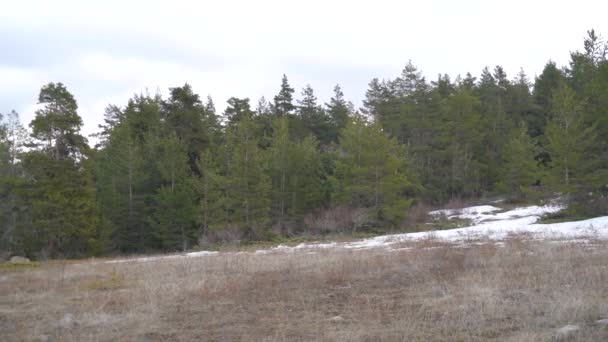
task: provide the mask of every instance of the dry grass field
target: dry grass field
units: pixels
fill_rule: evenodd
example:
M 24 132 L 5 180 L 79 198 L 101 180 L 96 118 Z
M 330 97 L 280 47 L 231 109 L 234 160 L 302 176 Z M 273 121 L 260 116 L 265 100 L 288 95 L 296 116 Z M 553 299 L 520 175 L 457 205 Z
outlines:
M 595 323 L 599 319 L 608 318 L 608 243 L 600 241 L 585 244 L 562 241 L 528 241 L 522 237 L 516 237 L 499 244 L 481 241 L 464 248 L 433 240 L 397 244 L 390 247 L 358 251 L 339 249 L 262 253 L 222 253 L 213 256 L 164 259 L 145 262 L 106 263 L 102 261 L 48 262 L 35 267 L 0 267 L 0 339 L 5 341 L 421 341 L 553 341 L 557 329 L 568 324 L 579 326 L 580 330 L 568 338 L 574 341 L 608 341 L 608 327 Z

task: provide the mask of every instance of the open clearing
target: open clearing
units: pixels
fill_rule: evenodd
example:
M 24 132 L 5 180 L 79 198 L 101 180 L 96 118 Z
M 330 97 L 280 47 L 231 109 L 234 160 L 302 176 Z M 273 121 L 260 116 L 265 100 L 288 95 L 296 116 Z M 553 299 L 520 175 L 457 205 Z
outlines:
M 608 250 L 606 218 L 551 225 L 533 224 L 539 215 L 552 209 L 548 207 L 516 208 L 518 215 L 486 207 L 439 213 L 448 216 L 469 215 L 475 226 L 429 233 L 402 234 L 339 244 L 284 246 L 257 252 L 223 253 L 199 253 L 149 258 L 43 263 L 39 266 L 0 270 L 0 339 L 10 341 L 185 341 L 194 340 L 217 341 L 473 341 L 477 340 L 524 341 L 555 340 L 557 330 L 571 324 L 579 328 L 567 337 L 574 341 L 608 341 L 608 326 L 597 322 L 608 317 Z

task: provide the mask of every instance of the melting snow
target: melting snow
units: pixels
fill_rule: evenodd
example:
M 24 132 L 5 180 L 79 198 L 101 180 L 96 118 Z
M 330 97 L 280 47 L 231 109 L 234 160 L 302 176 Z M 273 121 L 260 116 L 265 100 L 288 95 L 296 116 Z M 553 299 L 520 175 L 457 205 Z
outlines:
M 429 213 L 432 217 L 445 216 L 449 218 L 471 219 L 472 225 L 467 227 L 445 230 L 387 235 L 352 242 L 308 243 L 303 243 L 293 247 L 282 245 L 269 249 L 257 250 L 254 254 L 280 253 L 304 250 L 311 254 L 316 250 L 332 248 L 339 248 L 347 250 L 357 250 L 375 248 L 385 248 L 400 242 L 412 242 L 428 239 L 453 243 L 470 244 L 480 240 L 493 240 L 498 244 L 511 236 L 523 234 L 528 239 L 539 239 L 556 240 L 570 242 L 589 242 L 589 239 L 608 239 L 608 216 L 579 221 L 549 224 L 537 224 L 538 219 L 544 214 L 553 213 L 565 208 L 561 205 L 553 204 L 542 206 L 530 206 L 517 208 L 506 211 L 494 206 L 486 205 L 457 209 L 438 210 Z M 217 255 L 218 252 L 201 251 L 183 254 L 124 259 L 105 261 L 107 263 L 136 262 L 181 258 L 198 257 Z M 409 250 L 408 247 L 395 250 Z M 247 252 L 238 252 L 234 254 L 241 254 Z
M 584 241 L 589 238 L 608 239 L 608 216 L 581 221 L 547 224 L 535 224 L 542 215 L 556 212 L 564 208 L 561 204 L 549 204 L 551 205 L 521 207 L 506 211 L 496 207 L 487 205 L 470 207 L 461 209 L 452 209 L 433 211 L 428 214 L 436 217 L 442 215 L 452 218 L 470 219 L 473 224 L 467 227 L 446 230 L 386 235 L 353 242 L 324 244 L 301 244 L 295 247 L 279 246 L 263 252 L 279 251 L 283 252 L 304 249 L 326 248 L 330 247 L 354 250 L 384 247 L 388 247 L 399 242 L 411 242 L 428 239 L 434 239 L 440 241 L 465 243 L 477 240 L 489 240 L 500 241 L 515 235 L 523 234 L 532 239 L 566 239 L 574 241 Z

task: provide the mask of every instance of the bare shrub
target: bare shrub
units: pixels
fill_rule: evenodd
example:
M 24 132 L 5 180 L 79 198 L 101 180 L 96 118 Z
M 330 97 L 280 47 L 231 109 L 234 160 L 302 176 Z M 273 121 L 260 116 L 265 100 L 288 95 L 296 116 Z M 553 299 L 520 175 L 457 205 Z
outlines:
M 449 209 L 453 210 L 453 214 L 459 215 L 461 213 L 460 210 L 461 209 L 473 206 L 476 204 L 473 200 L 458 197 L 454 197 L 449 199 L 445 205 L 444 206 L 443 204 L 441 209 Z
M 459 197 L 452 197 L 443 207 L 446 209 L 461 209 L 469 206 L 470 202 L 470 201 L 467 200 Z
M 407 210 L 406 217 L 406 222 L 417 223 L 424 223 L 428 221 L 429 217 L 428 213 L 432 210 L 430 206 L 426 204 L 422 203 L 418 203 Z
M 221 243 L 229 243 L 240 242 L 244 238 L 244 234 L 243 230 L 239 227 L 235 225 L 230 225 L 217 229 L 212 229 L 208 231 L 199 238 L 199 246 L 204 246 Z
M 355 208 L 343 206 L 318 210 L 312 213 L 305 215 L 304 220 L 304 224 L 309 230 L 315 234 L 319 234 L 336 232 L 355 231 L 365 225 L 369 221 L 368 211 L 363 208 Z
M 278 223 L 273 224 L 271 228 L 271 230 L 275 235 L 280 236 L 294 236 L 296 232 L 296 225 L 292 222 L 284 222 L 280 223 L 276 222 Z

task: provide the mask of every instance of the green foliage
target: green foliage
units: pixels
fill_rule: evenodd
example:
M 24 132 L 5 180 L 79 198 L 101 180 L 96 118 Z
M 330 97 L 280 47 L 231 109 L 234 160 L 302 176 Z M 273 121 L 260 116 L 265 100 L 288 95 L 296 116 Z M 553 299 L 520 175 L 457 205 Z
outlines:
M 47 153 L 51 153 L 56 160 L 64 160 L 68 158 L 77 158 L 87 151 L 82 150 L 86 147 L 86 140 L 78 133 L 82 124 L 82 120 L 77 113 L 77 104 L 74 98 L 62 83 L 50 83 L 42 87 L 37 103 L 45 105 L 42 109 L 36 111 L 36 115 L 34 119 L 30 124 L 32 131 L 32 136 L 38 140 L 41 144 L 45 144 L 44 148 Z
M 537 137 L 543 135 L 545 130 L 546 125 L 553 107 L 553 93 L 564 79 L 563 73 L 559 70 L 554 62 L 549 61 L 545 66 L 541 75 L 536 78 L 534 85 L 534 92 L 533 97 L 536 108 L 527 119 L 527 123 L 532 137 Z
M 347 102 L 344 97 L 344 93 L 339 85 L 334 86 L 334 95 L 330 99 L 329 103 L 325 104 L 330 121 L 331 126 L 327 138 L 332 142 L 337 142 L 339 137 L 339 133 L 347 124 L 351 113 L 352 104 Z
M 404 217 L 405 211 L 413 201 L 413 192 L 416 186 L 406 163 L 404 149 L 393 139 L 387 137 L 378 124 L 369 124 L 360 117 L 355 117 L 341 133 L 339 156 L 336 163 L 335 180 L 335 190 L 333 199 L 336 204 L 344 204 L 354 207 L 370 208 L 374 214 L 376 220 L 386 222 L 390 224 L 398 224 Z
M 528 129 L 523 121 L 519 128 L 512 131 L 511 137 L 505 146 L 503 155 L 504 161 L 504 165 L 501 173 L 500 180 L 497 185 L 497 190 L 501 193 L 507 195 L 508 199 L 512 201 L 523 201 L 531 192 L 531 187 L 539 178 L 539 170 L 535 157 L 537 148 L 528 134 Z
M 299 143 L 291 142 L 289 136 L 289 128 L 287 119 L 283 117 L 275 121 L 274 135 L 272 143 L 267 155 L 272 186 L 271 194 L 272 200 L 272 213 L 281 228 L 288 221 L 297 221 L 306 213 L 324 204 L 326 197 L 323 191 L 323 183 L 325 179 L 322 163 L 318 149 L 318 142 L 314 136 L 309 136 Z
M 547 143 L 547 148 L 551 156 L 551 167 L 550 180 L 555 188 L 566 193 L 586 191 L 587 178 L 595 169 L 595 158 L 589 153 L 596 141 L 595 127 L 586 125 L 581 110 L 581 105 L 577 100 L 574 91 L 563 82 L 554 93 L 553 100 L 553 114 L 547 125 L 546 133 Z
M 307 85 L 302 92 L 302 99 L 297 101 L 298 118 L 292 118 L 291 128 L 296 131 L 291 135 L 297 140 L 303 140 L 307 135 L 312 134 L 325 145 L 329 144 L 332 138 L 333 130 L 331 119 L 323 109 L 322 107 L 317 104 L 317 99 L 311 86 Z M 298 124 L 300 120 L 301 125 Z
M 190 172 L 195 176 L 200 177 L 202 171 L 198 167 L 197 163 L 200 159 L 200 155 L 209 145 L 216 125 L 213 113 L 208 113 L 198 95 L 193 93 L 190 85 L 186 84 L 182 87 L 174 88 L 170 89 L 171 95 L 169 99 L 163 103 L 163 115 L 166 121 L 168 127 L 179 141 L 185 148 L 185 154 L 187 155 Z
M 269 220 L 269 200 L 270 182 L 264 171 L 263 154 L 259 148 L 257 138 L 255 134 L 256 130 L 254 122 L 251 118 L 243 118 L 237 125 L 228 129 L 225 145 L 221 150 L 222 165 L 220 169 L 220 184 L 221 194 L 218 200 L 224 215 L 222 220 L 214 224 L 225 228 L 236 227 L 245 233 L 255 234 L 257 229 L 261 229 Z
M 73 97 L 61 83 L 50 83 L 40 89 L 39 102 L 45 106 L 36 112 L 36 116 L 30 125 L 33 137 L 37 140 L 39 148 L 25 153 L 20 157 L 26 177 L 17 191 L 22 195 L 21 200 L 29 217 L 28 223 L 19 225 L 17 235 L 25 254 L 32 255 L 41 252 L 43 256 L 72 256 L 86 254 L 97 254 L 103 251 L 105 243 L 105 233 L 100 227 L 97 206 L 95 200 L 95 189 L 91 172 L 92 168 L 91 162 L 87 158 L 90 154 L 86 141 L 78 132 L 83 122 L 77 113 L 77 104 Z
M 220 121 L 211 97 L 203 102 L 188 84 L 170 89 L 168 98 L 146 94 L 136 95 L 123 106 L 108 105 L 94 151 L 79 132 L 82 122 L 75 99 L 61 82 L 43 85 L 38 100 L 40 107 L 30 125 L 31 142 L 14 112 L 0 119 L 0 249 L 33 257 L 72 256 L 116 252 L 176 251 L 192 248 L 199 244 L 282 239 L 302 234 L 352 230 L 363 227 L 376 233 L 400 225 L 414 200 L 437 205 L 454 198 L 472 198 L 496 193 L 514 201 L 529 200 L 535 193 L 562 192 L 570 201 L 570 210 L 560 214 L 568 217 L 608 214 L 608 91 L 608 65 L 604 40 L 591 29 L 583 44 L 584 50 L 572 52 L 570 62 L 564 69 L 549 61 L 532 86 L 523 70 L 512 80 L 501 66 L 483 69 L 478 79 L 469 73 L 452 79 L 443 73 L 430 83 L 410 60 L 395 79 L 371 79 L 361 109 L 366 121 L 345 98 L 341 88 L 336 84 L 331 99 L 322 107 L 310 84 L 305 87 L 297 101 L 285 74 L 271 104 L 262 97 L 253 111 L 248 98 L 230 97 Z
M 156 247 L 155 240 L 151 235 L 154 221 L 150 218 L 153 200 L 157 190 L 166 182 L 162 177 L 160 167 L 167 164 L 157 158 L 160 148 L 162 128 L 161 119 L 161 99 L 147 96 L 134 96 L 123 111 L 122 119 L 114 125 L 102 150 L 98 152 L 95 173 L 97 188 L 97 197 L 103 220 L 102 225 L 110 231 L 114 249 L 125 252 L 143 251 L 152 247 Z M 162 171 L 171 173 L 168 167 Z
M 150 219 L 154 237 L 157 241 L 159 248 L 166 250 L 186 250 L 196 242 L 198 230 L 197 228 L 198 212 L 194 187 L 196 177 L 190 174 L 188 146 L 181 141 L 175 133 L 170 133 L 159 141 L 156 154 L 157 165 L 161 178 L 162 184 L 153 196 L 153 211 Z M 200 164 L 196 164 L 197 170 Z
M 274 107 L 275 114 L 280 115 L 278 116 L 291 114 L 295 108 L 293 101 L 293 97 L 294 89 L 290 86 L 286 75 L 283 75 L 282 79 L 281 88 L 278 94 L 274 98 Z

